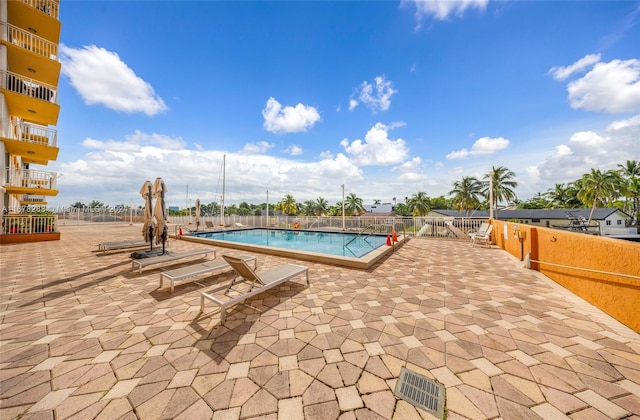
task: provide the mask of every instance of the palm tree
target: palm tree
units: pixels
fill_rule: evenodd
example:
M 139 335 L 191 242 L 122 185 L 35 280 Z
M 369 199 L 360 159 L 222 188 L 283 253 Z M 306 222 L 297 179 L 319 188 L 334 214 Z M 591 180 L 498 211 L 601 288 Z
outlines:
M 279 209 L 284 213 L 291 216 L 296 215 L 298 210 L 296 202 L 293 196 L 289 194 L 288 194 L 280 201 L 279 205 Z
M 461 181 L 454 182 L 452 190 L 448 194 L 453 196 L 452 203 L 458 211 L 465 211 L 467 217 L 471 216 L 471 211 L 480 206 L 481 203 L 479 197 L 482 193 L 482 184 L 476 177 L 463 177 Z
M 302 213 L 306 216 L 314 216 L 315 212 L 316 202 L 312 200 L 306 200 L 303 204 L 303 209 Z
M 624 188 L 622 188 L 622 193 L 625 197 L 625 210 L 630 210 L 635 215 L 639 210 L 638 199 L 633 197 L 633 182 L 640 178 L 640 162 L 633 160 L 627 160 L 624 165 L 618 163 L 619 171 L 625 182 Z M 629 202 L 633 203 L 629 206 Z
M 597 169 L 591 169 L 591 172 L 582 176 L 581 181 L 581 186 L 578 192 L 578 198 L 586 205 L 591 205 L 591 210 L 588 221 L 588 225 L 591 222 L 595 208 L 599 205 L 606 206 L 609 201 L 614 199 L 618 196 L 617 187 L 620 176 L 617 171 L 611 170 L 604 172 Z
M 334 207 L 333 205 L 330 209 L 330 214 L 333 216 L 341 216 L 342 214 L 342 201 L 338 201 Z
M 483 181 L 484 188 L 482 193 L 488 198 L 490 195 L 490 185 L 492 184 L 493 203 L 490 203 L 496 211 L 496 217 L 497 215 L 497 204 L 502 201 L 512 201 L 517 197 L 513 189 L 519 184 L 513 180 L 515 177 L 515 173 L 507 168 L 501 166 L 497 168 L 492 166 L 491 172 L 483 177 L 486 181 Z
M 633 160 L 627 160 L 625 164 L 618 164 L 619 170 L 623 176 L 628 177 L 640 177 L 640 162 Z
M 626 191 L 627 196 L 632 199 L 633 203 L 633 213 L 637 230 L 640 230 L 640 177 L 632 177 L 629 182 Z
M 358 215 L 364 212 L 363 202 L 361 198 L 357 197 L 355 193 L 350 193 L 345 199 L 345 215 Z
M 555 209 L 562 208 L 567 208 L 568 204 L 572 197 L 571 194 L 571 187 L 562 183 L 556 183 L 553 189 L 549 189 L 544 195 L 550 200 L 550 207 Z
M 429 198 L 425 192 L 420 192 L 413 194 L 413 196 L 407 200 L 407 202 L 409 209 L 414 216 L 425 216 L 429 213 L 430 209 L 430 203 Z
M 373 202 L 374 205 L 379 205 L 381 204 L 381 200 L 377 199 L 374 199 Z
M 327 200 L 322 197 L 318 197 L 316 200 L 315 209 L 315 215 L 320 216 L 321 216 L 325 215 L 329 213 L 329 204 Z

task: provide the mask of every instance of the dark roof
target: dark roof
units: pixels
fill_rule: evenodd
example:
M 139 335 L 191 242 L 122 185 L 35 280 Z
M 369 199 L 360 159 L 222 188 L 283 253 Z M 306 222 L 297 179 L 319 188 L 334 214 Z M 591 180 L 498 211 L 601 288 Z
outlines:
M 564 220 L 581 217 L 588 219 L 591 212 L 590 208 L 585 209 L 527 209 L 509 210 L 505 209 L 494 211 L 494 217 L 499 220 L 520 219 L 535 219 Z M 489 218 L 489 211 L 483 210 L 475 211 L 469 216 L 464 212 L 460 212 L 456 210 L 433 210 L 433 212 L 442 214 L 443 216 L 461 218 L 467 217 L 478 218 Z M 628 213 L 616 208 L 596 208 L 592 218 L 594 220 L 604 220 L 613 213 L 620 212 L 626 216 L 631 217 Z

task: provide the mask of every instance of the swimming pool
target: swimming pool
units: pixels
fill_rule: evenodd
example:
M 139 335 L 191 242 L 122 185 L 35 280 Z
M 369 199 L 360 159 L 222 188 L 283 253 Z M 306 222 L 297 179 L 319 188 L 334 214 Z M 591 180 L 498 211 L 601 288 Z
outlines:
M 399 237 L 397 243 L 387 246 L 387 235 L 360 235 L 353 233 L 265 228 L 251 228 L 229 230 L 213 232 L 196 232 L 178 237 L 184 240 L 230 248 L 251 251 L 297 259 L 301 259 L 327 263 L 362 269 L 366 269 L 401 245 L 404 239 Z
M 195 234 L 200 237 L 232 242 L 294 250 L 322 253 L 326 254 L 359 258 L 380 247 L 386 245 L 386 237 L 378 235 L 361 235 L 345 233 L 313 231 L 303 231 L 283 229 L 246 229 L 217 232 L 199 233 Z

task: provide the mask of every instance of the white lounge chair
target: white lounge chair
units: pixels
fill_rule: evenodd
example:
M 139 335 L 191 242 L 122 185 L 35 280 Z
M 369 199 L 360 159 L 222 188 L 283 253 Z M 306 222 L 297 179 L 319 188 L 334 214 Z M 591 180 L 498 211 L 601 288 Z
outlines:
M 139 248 L 150 245 L 144 240 L 142 239 L 140 240 L 125 240 L 109 242 L 103 242 L 98 244 L 98 251 L 102 251 L 104 253 L 108 253 L 109 251 Z
M 206 262 L 178 268 L 160 273 L 160 288 L 162 288 L 164 278 L 170 282 L 171 293 L 174 292 L 175 283 L 190 278 L 206 274 L 229 267 L 229 263 L 225 260 L 211 260 Z M 242 255 L 238 258 L 240 258 L 247 263 L 253 261 L 255 269 L 257 266 L 257 258 L 252 256 Z
M 472 242 L 473 242 L 473 240 L 474 236 L 479 235 L 484 235 L 489 227 L 490 226 L 489 223 L 485 222 L 483 222 L 480 226 L 477 231 L 469 233 L 469 236 Z
M 489 225 L 489 226 L 483 234 L 475 234 L 471 239 L 472 244 L 484 244 L 490 247 L 491 245 L 491 233 L 493 229 L 493 225 Z
M 213 253 L 215 259 L 216 251 L 212 248 L 208 248 L 206 249 L 201 249 L 183 252 L 181 253 L 168 253 L 153 257 L 137 259 L 132 261 L 132 271 L 137 269 L 140 274 L 143 268 L 148 266 L 153 265 L 171 262 L 182 259 L 195 256 L 200 256 L 204 258 L 209 254 Z
M 230 284 L 223 296 L 218 297 L 206 292 L 201 293 L 200 311 L 204 312 L 205 299 L 208 299 L 221 307 L 221 324 L 224 324 L 226 317 L 226 309 L 231 306 L 240 303 L 253 296 L 264 292 L 300 274 L 306 274 L 306 280 L 309 285 L 309 280 L 308 267 L 294 264 L 284 264 L 280 266 L 262 271 L 259 273 L 252 269 L 240 258 L 223 255 L 223 257 L 235 271 L 237 276 Z M 249 290 L 236 296 L 229 293 L 233 288 L 238 278 L 250 284 Z

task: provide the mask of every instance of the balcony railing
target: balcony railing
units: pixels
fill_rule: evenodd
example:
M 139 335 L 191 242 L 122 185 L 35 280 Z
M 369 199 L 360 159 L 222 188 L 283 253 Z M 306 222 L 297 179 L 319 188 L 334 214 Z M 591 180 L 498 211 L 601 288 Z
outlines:
M 59 18 L 59 5 L 57 1 L 49 0 L 21 0 L 25 3 L 47 15 L 48 15 L 58 20 Z
M 2 71 L 0 74 L 0 87 L 7 90 L 28 96 L 37 99 L 46 101 L 57 104 L 57 87 L 30 78 L 24 77 L 18 74 L 7 71 Z
M 8 42 L 19 46 L 29 51 L 39 55 L 53 60 L 57 60 L 58 45 L 47 40 L 15 26 L 5 22 L 0 22 L 0 37 Z
M 44 233 L 57 232 L 57 215 L 10 215 L 2 217 L 2 226 L 0 231 L 3 235 L 16 234 L 25 234 Z
M 16 170 L 15 168 L 7 168 L 6 175 L 7 182 L 4 186 L 13 187 L 34 188 L 52 190 L 57 190 L 57 173 L 53 172 L 44 171 L 29 169 Z
M 23 194 L 19 196 L 19 200 L 21 204 L 23 204 L 27 205 L 30 203 L 39 203 L 46 202 L 44 196 L 40 196 Z
M 44 126 L 28 123 L 22 121 L 17 123 L 12 120 L 4 119 L 0 119 L 0 125 L 2 128 L 0 135 L 5 138 L 13 139 L 39 145 L 57 147 L 57 130 Z

